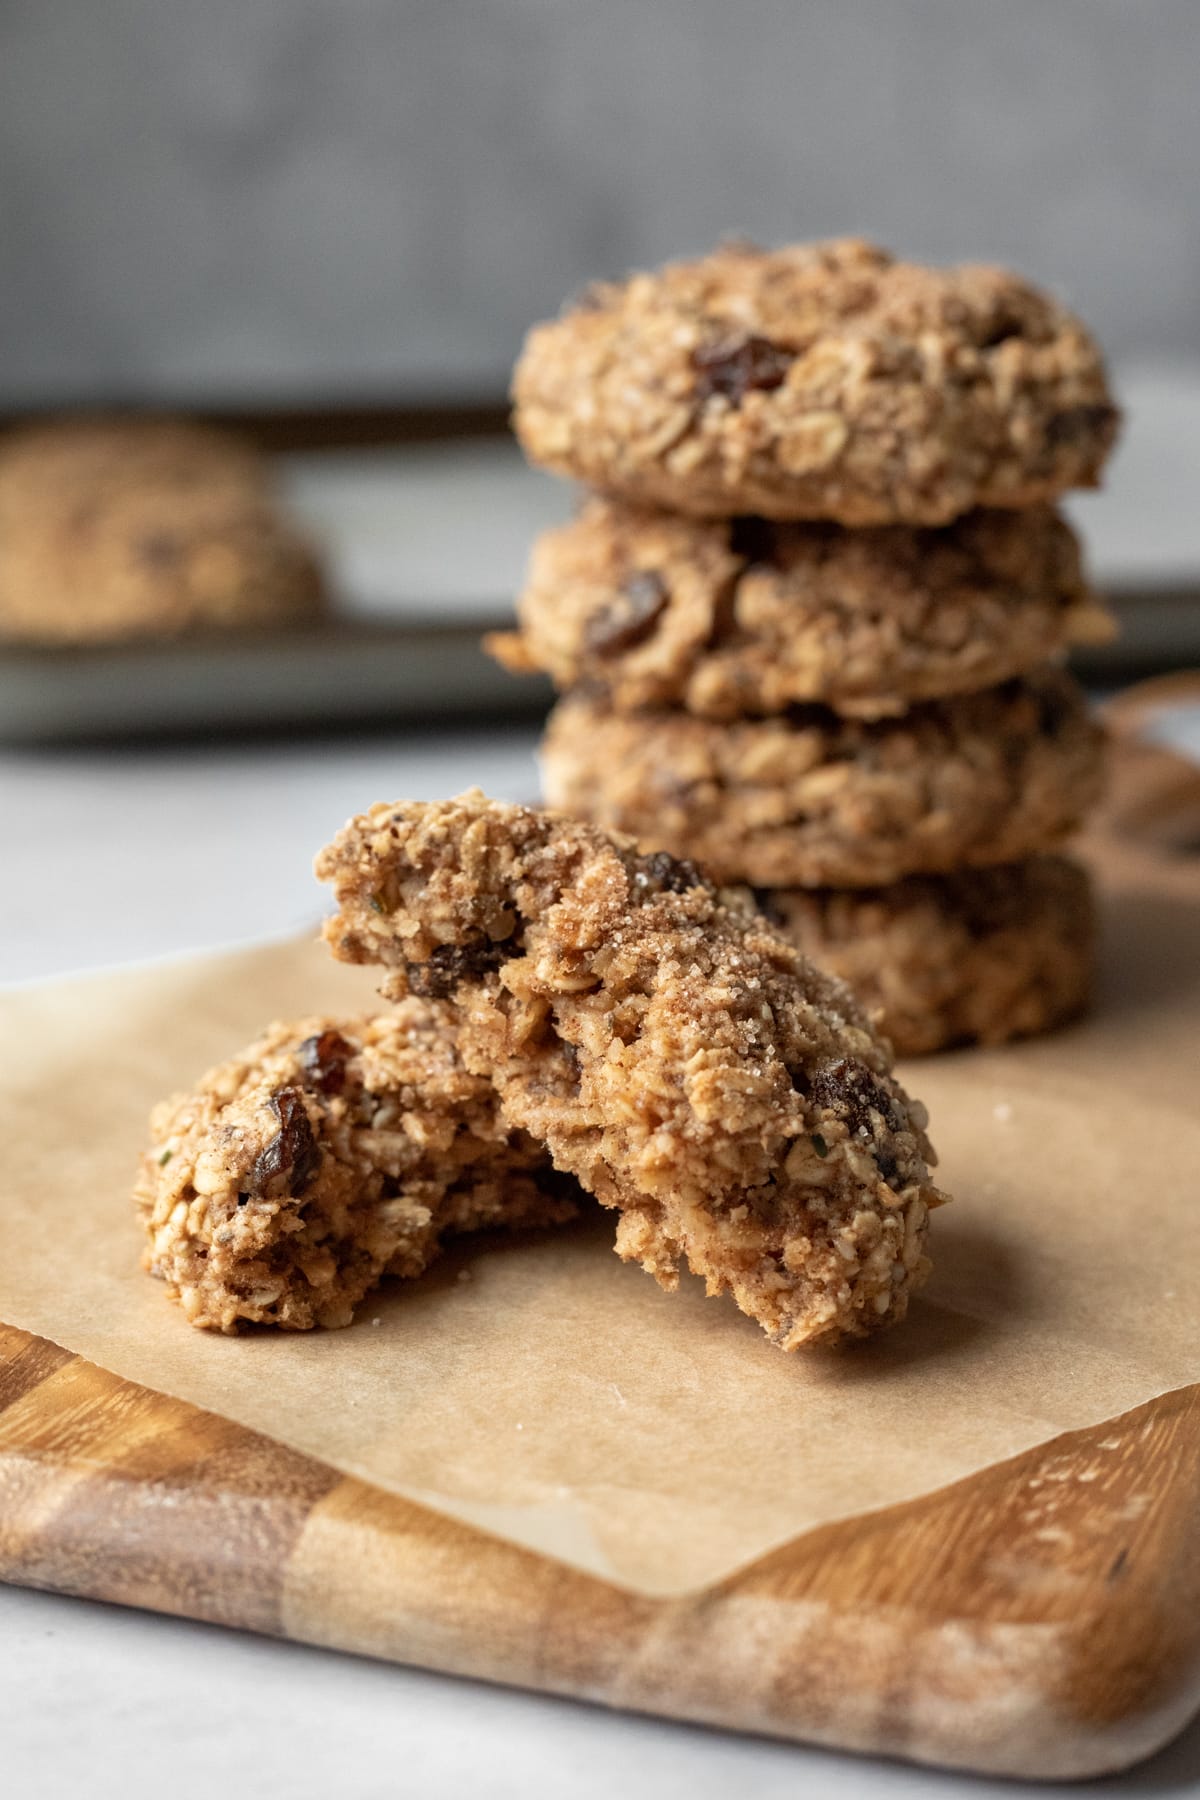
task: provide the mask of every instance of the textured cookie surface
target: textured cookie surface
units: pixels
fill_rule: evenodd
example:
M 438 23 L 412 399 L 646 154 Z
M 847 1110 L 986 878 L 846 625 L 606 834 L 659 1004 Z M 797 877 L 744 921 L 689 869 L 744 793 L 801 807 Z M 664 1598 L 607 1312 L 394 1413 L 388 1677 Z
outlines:
M 1096 928 L 1091 885 L 1083 868 L 1065 857 L 1046 855 L 1020 863 L 938 877 L 913 877 L 889 887 L 860 890 L 774 890 L 758 894 L 763 910 L 815 961 L 849 983 L 899 1055 L 918 1055 L 969 1042 L 991 1045 L 1049 1030 L 1077 1015 L 1087 1003 L 1093 974 Z
M 488 1226 L 548 1223 L 574 1214 L 562 1183 L 538 1146 L 500 1123 L 490 1084 L 462 1068 L 448 1010 L 413 1000 L 378 1017 L 340 1021 L 316 1017 L 272 1027 L 242 1054 L 208 1072 L 193 1093 L 177 1096 L 156 1108 L 136 1190 L 136 1204 L 148 1238 L 144 1265 L 167 1283 L 192 1325 L 232 1333 L 245 1322 L 299 1329 L 349 1324 L 354 1308 L 387 1275 L 415 1277 L 433 1260 L 446 1236 Z
M 594 498 L 575 521 L 538 539 L 519 606 L 520 634 L 493 638 L 490 646 L 513 670 L 544 669 L 562 689 L 584 682 L 619 711 L 670 705 L 716 719 L 777 713 L 796 703 L 821 702 L 846 715 L 873 717 L 903 711 L 912 701 L 983 688 L 1034 668 L 1075 642 L 1105 642 L 1113 633 L 1112 619 L 1084 584 L 1075 534 L 1051 509 L 976 512 L 941 530 L 889 527 L 852 531 L 824 524 L 773 524 L 756 518 L 701 522 Z
M 465 1063 L 494 1082 L 505 1117 L 547 1146 L 556 1164 L 620 1213 L 617 1250 L 672 1286 L 682 1259 L 706 1279 L 710 1293 L 726 1291 L 783 1347 L 865 1334 L 900 1317 L 927 1267 L 923 1249 L 928 1207 L 942 1196 L 930 1185 L 924 1111 L 893 1080 L 888 1053 L 845 988 L 814 970 L 791 944 L 751 909 L 731 904 L 692 867 L 665 856 L 646 856 L 586 825 L 488 801 L 476 792 L 447 803 L 380 805 L 352 821 L 318 859 L 318 874 L 333 883 L 340 911 L 325 930 L 337 956 L 386 968 L 385 993 L 445 996 L 460 1012 L 459 1041 Z
M 905 263 L 864 242 L 846 240 L 768 251 L 732 244 L 703 259 L 593 288 L 577 308 L 531 332 L 514 378 L 515 428 L 531 460 L 637 502 L 706 517 L 756 513 L 775 518 L 825 518 L 856 526 L 894 522 L 941 524 L 977 506 L 1020 507 L 1096 482 L 1118 422 L 1097 349 L 1082 324 L 1056 302 L 1011 273 L 981 265 L 938 270 Z
M 0 442 L 0 637 L 46 643 L 82 643 L 179 634 L 200 627 L 252 626 L 313 615 L 323 603 L 322 581 L 312 549 L 277 509 L 265 463 L 239 439 L 205 427 L 166 420 L 100 420 L 57 423 L 15 432 Z
M 724 881 L 766 886 L 880 886 L 911 875 L 1008 862 L 1054 845 L 1076 826 L 1101 791 L 1103 737 L 1072 677 L 1051 669 L 982 693 L 923 703 L 896 719 L 854 721 L 814 707 L 778 717 L 721 724 L 674 711 L 623 715 L 581 692 L 563 699 L 552 713 L 541 753 L 548 804 L 638 839 L 644 849 L 694 857 Z

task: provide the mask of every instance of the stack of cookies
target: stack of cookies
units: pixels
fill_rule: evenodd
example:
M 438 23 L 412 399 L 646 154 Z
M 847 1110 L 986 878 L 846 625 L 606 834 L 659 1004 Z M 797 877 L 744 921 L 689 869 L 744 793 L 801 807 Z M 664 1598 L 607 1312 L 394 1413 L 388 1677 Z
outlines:
M 1078 685 L 1059 665 L 1069 645 L 1107 639 L 1113 624 L 1082 578 L 1077 540 L 1052 503 L 1067 488 L 1095 485 L 1118 426 L 1100 355 L 1083 326 L 1053 300 L 1006 272 L 981 266 L 942 271 L 899 262 L 868 244 L 850 241 L 765 252 L 742 245 L 591 291 L 579 307 L 531 334 L 515 375 L 515 427 L 529 458 L 595 489 L 574 522 L 539 539 L 519 609 L 520 631 L 491 641 L 511 669 L 545 669 L 564 692 L 543 745 L 548 803 L 703 865 L 723 883 L 746 886 L 810 955 L 856 987 L 902 1054 L 1041 1031 L 1074 1014 L 1088 996 L 1093 907 L 1085 871 L 1056 850 L 1100 794 L 1103 744 Z

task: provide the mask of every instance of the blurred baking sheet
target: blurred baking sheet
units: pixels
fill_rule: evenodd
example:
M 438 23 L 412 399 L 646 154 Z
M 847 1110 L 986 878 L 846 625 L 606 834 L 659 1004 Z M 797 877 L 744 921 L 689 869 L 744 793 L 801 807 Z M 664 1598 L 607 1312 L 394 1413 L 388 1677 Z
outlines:
M 117 736 L 240 733 L 292 727 L 317 728 L 544 709 L 550 698 L 549 683 L 527 678 L 517 682 L 482 652 L 479 624 L 452 620 L 436 627 L 348 619 L 302 629 L 83 651 L 11 649 L 0 656 L 0 742 L 30 744 Z
M 1077 658 L 1081 673 L 1093 679 L 1115 680 L 1156 670 L 1200 664 L 1200 364 L 1124 369 L 1116 385 L 1126 415 L 1122 437 L 1102 491 L 1069 496 L 1065 508 L 1083 538 L 1088 568 L 1097 586 L 1110 598 L 1120 617 L 1123 634 L 1117 642 Z
M 572 487 L 528 466 L 510 438 L 404 448 L 298 454 L 281 459 L 285 496 L 329 554 L 342 607 L 349 617 L 436 624 L 457 621 L 493 625 L 509 619 L 533 539 L 540 531 L 569 517 L 576 501 Z
M 478 647 L 480 632 L 508 620 L 533 536 L 569 515 L 575 500 L 570 486 L 527 468 L 510 440 L 475 439 L 397 448 L 293 453 L 278 462 L 286 500 L 327 550 L 337 599 L 332 616 L 321 626 L 244 636 L 75 651 L 9 649 L 0 653 L 0 740 L 29 742 L 148 732 L 206 732 L 424 719 L 441 714 L 534 709 L 547 703 L 547 686 L 503 673 Z M 1124 630 L 1120 642 L 1079 659 L 1082 676 L 1106 684 L 1152 670 L 1200 663 L 1200 365 L 1125 371 L 1118 384 L 1128 421 L 1104 492 L 1070 497 L 1068 510 L 1085 537 L 1092 576 L 1117 606 Z

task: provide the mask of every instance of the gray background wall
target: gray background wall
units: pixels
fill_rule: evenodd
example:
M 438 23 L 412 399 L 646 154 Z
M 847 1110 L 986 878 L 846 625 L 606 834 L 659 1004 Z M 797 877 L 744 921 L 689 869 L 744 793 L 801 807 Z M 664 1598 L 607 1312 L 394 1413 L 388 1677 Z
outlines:
M 523 329 L 591 276 L 701 248 L 732 232 L 769 240 L 861 229 L 918 256 L 1009 260 L 1074 297 L 1118 356 L 1200 354 L 1200 0 L 133 0 L 0 0 L 0 405 L 100 395 L 262 400 L 489 395 L 500 391 Z

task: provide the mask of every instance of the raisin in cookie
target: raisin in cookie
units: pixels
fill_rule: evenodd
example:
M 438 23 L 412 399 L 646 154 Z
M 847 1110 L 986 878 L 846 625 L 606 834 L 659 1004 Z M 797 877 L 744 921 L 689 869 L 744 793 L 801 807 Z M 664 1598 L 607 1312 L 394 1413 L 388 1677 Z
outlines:
M 490 1084 L 462 1067 L 448 1010 L 413 1000 L 382 1016 L 348 1021 L 317 1018 L 273 1026 L 242 1054 L 207 1073 L 194 1092 L 165 1102 L 152 1114 L 150 1146 L 142 1160 L 135 1198 L 148 1239 L 144 1265 L 167 1283 L 192 1325 L 228 1333 L 249 1322 L 299 1329 L 347 1325 L 357 1304 L 388 1275 L 414 1277 L 429 1266 L 446 1236 L 489 1226 L 547 1223 L 574 1215 L 564 1183 L 532 1140 L 500 1122 Z
M 755 513 L 778 519 L 829 519 L 853 526 L 889 523 L 942 524 L 975 507 L 1023 507 L 1096 482 L 1118 425 L 1098 350 L 1081 323 L 1051 298 L 1010 273 L 983 265 L 939 270 L 901 262 L 868 243 L 847 240 L 766 251 L 747 245 L 728 245 L 708 257 L 592 288 L 579 306 L 531 332 L 514 376 L 515 428 L 530 460 L 638 503 L 709 517 Z
M 259 626 L 312 616 L 323 605 L 323 583 L 313 550 L 278 509 L 264 462 L 237 437 L 196 425 L 166 420 L 116 419 L 69 421 L 15 432 L 0 444 L 0 638 L 51 644 L 82 644 L 178 634 L 200 628 Z
M 1008 862 L 1056 844 L 1079 823 L 1102 789 L 1103 736 L 1074 680 L 1061 671 L 1048 670 L 985 692 L 920 704 L 898 718 L 861 722 L 814 707 L 767 719 L 720 724 L 675 711 L 623 715 L 581 691 L 561 701 L 552 714 L 542 748 L 544 791 L 550 805 L 638 839 L 643 848 L 696 857 L 720 880 L 763 887 L 880 886 L 911 875 Z
M 1045 854 L 1024 862 L 936 877 L 914 877 L 887 887 L 856 890 L 770 890 L 757 895 L 763 909 L 813 960 L 848 982 L 899 1055 L 917 1055 L 968 1043 L 992 1045 L 1050 1030 L 1075 1016 L 1087 1005 L 1093 974 L 1096 926 L 1091 884 L 1084 869 L 1067 858 Z
M 350 822 L 318 859 L 317 874 L 333 883 L 340 911 L 325 930 L 338 958 L 385 967 L 384 993 L 446 996 L 460 1013 L 459 1044 L 465 1065 L 494 1082 L 504 1117 L 547 1147 L 555 1163 L 621 1214 L 616 1249 L 672 1287 L 682 1260 L 705 1279 L 710 1293 L 726 1292 L 784 1348 L 866 1334 L 899 1319 L 928 1266 L 923 1248 L 928 1208 L 942 1197 L 930 1184 L 924 1110 L 892 1078 L 889 1053 L 846 988 L 819 972 L 757 913 L 723 897 L 692 865 L 647 855 L 584 824 L 488 801 L 478 791 L 447 803 L 379 805 Z
M 1108 642 L 1114 622 L 1084 583 L 1075 534 L 1051 508 L 974 512 L 940 531 L 891 526 L 853 531 L 827 524 L 774 524 L 754 517 L 707 523 L 596 498 L 569 525 L 545 533 L 535 545 L 527 584 L 518 605 L 521 633 L 491 637 L 488 647 L 514 672 L 545 669 L 562 690 L 584 682 L 619 712 L 673 705 L 714 720 L 777 713 L 796 703 L 823 703 L 844 715 L 877 717 L 900 712 L 915 701 L 992 686 L 1054 657 L 1074 642 Z

